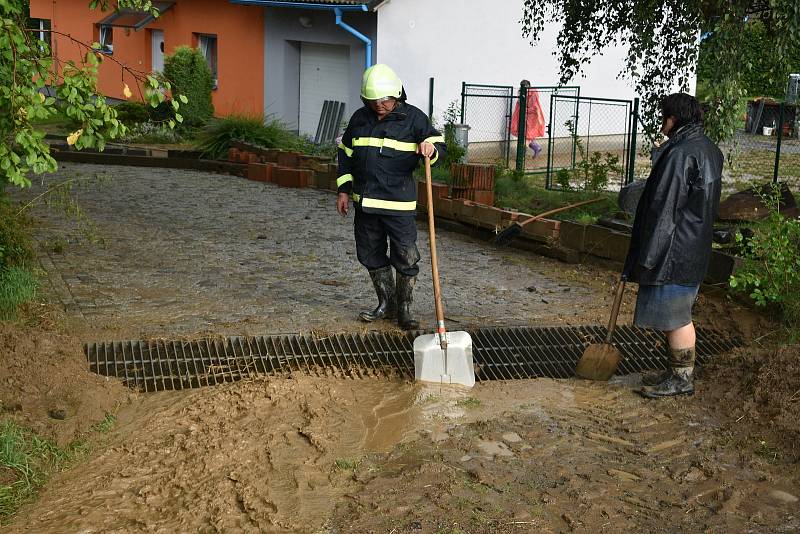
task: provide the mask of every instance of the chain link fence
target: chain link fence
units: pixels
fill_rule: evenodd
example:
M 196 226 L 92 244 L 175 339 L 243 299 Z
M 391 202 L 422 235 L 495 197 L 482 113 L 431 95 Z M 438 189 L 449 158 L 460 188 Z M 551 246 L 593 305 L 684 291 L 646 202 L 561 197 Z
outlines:
M 467 160 L 471 163 L 497 164 L 507 167 L 514 167 L 516 162 L 517 146 L 517 138 L 514 133 L 519 131 L 512 121 L 515 115 L 519 116 L 519 90 L 511 86 L 462 83 L 461 123 L 469 126 Z M 541 153 L 530 149 L 525 153 L 524 172 L 539 172 L 545 174 L 547 169 L 547 131 L 549 124 L 551 95 L 557 94 L 561 95 L 578 96 L 581 88 L 574 86 L 557 87 L 552 86 L 528 87 L 529 98 L 536 99 L 537 104 L 527 104 L 526 110 L 535 108 L 543 120 L 544 131 L 534 139 L 541 149 Z
M 546 186 L 551 189 L 576 190 L 617 191 L 633 179 L 637 155 L 637 125 L 638 101 L 559 95 L 552 95 Z
M 719 145 L 726 156 L 723 184 L 723 194 L 742 190 L 772 181 L 785 183 L 795 190 L 800 186 L 800 111 L 797 104 L 762 99 L 748 102 L 742 122 L 733 139 Z

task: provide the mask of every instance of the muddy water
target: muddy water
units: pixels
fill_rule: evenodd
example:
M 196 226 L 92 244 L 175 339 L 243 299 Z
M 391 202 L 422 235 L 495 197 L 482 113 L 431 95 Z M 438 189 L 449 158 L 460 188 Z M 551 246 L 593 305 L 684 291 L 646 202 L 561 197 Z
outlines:
M 60 532 L 131 532 L 144 530 L 155 532 L 306 532 L 321 528 L 337 500 L 353 486 L 352 471 L 366 453 L 389 451 L 403 439 L 410 439 L 426 418 L 416 386 L 398 381 L 298 378 L 261 380 L 187 392 L 168 392 L 147 396 L 121 413 L 110 446 L 81 468 L 60 475 L 45 490 L 34 510 L 24 512 L 11 531 Z

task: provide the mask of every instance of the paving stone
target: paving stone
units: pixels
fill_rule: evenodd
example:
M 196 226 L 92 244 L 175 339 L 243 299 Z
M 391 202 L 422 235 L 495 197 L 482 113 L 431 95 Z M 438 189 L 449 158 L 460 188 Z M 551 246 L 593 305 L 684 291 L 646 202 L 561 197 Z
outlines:
M 353 209 L 346 219 L 335 213 L 335 193 L 311 189 L 293 189 L 231 176 L 187 170 L 63 163 L 59 171 L 16 195 L 30 199 L 54 183 L 80 174 L 86 176 L 97 173 L 109 175 L 109 183 L 81 189 L 79 202 L 106 242 L 102 245 L 90 244 L 63 214 L 37 207 L 34 214 L 40 219 L 36 239 L 42 246 L 58 237 L 71 236 L 62 254 L 42 254 L 42 266 L 50 276 L 53 298 L 61 301 L 71 315 L 92 314 L 89 326 L 105 337 L 111 329 L 123 329 L 131 335 L 172 336 L 204 332 L 251 335 L 292 332 L 362 330 L 356 314 L 375 305 L 375 297 L 367 271 L 357 263 L 353 242 Z M 529 253 L 494 247 L 482 241 L 440 229 L 437 240 L 446 313 L 461 328 L 476 326 L 558 324 L 558 317 L 593 293 L 587 286 L 576 285 L 571 292 L 556 291 L 564 264 Z M 418 222 L 421 272 L 413 307 L 425 327 L 433 327 L 433 304 L 426 222 Z M 532 286 L 555 290 L 548 294 L 548 307 L 525 289 Z M 369 328 L 391 328 L 390 323 L 375 323 Z

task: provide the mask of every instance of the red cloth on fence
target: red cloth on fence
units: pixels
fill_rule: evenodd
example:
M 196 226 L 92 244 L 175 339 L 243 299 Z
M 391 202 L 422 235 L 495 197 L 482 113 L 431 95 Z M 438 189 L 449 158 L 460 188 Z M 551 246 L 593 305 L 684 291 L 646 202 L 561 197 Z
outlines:
M 526 124 L 525 133 L 526 141 L 529 142 L 537 138 L 541 138 L 545 136 L 545 121 L 539 98 L 539 94 L 537 90 L 533 88 L 529 88 L 527 94 L 526 117 Z M 519 107 L 519 100 L 517 99 L 511 122 L 511 134 L 518 137 Z

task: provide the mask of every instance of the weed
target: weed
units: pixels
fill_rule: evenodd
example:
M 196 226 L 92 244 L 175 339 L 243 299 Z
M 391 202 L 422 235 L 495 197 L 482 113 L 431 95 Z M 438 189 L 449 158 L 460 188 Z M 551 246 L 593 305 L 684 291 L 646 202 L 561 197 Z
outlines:
M 780 212 L 780 188 L 773 188 L 759 193 L 764 203 L 771 212 L 767 219 L 755 227 L 753 236 L 746 241 L 741 233 L 737 232 L 736 241 L 743 249 L 744 262 L 741 268 L 730 278 L 729 285 L 733 290 L 748 293 L 758 306 L 776 306 L 780 311 L 785 324 L 789 328 L 791 337 L 800 337 L 800 218 L 788 218 Z
M 481 401 L 478 399 L 472 397 L 468 397 L 463 399 L 459 399 L 456 404 L 461 407 L 470 408 L 476 408 L 481 405 Z
M 112 430 L 116 424 L 117 420 L 116 416 L 112 414 L 106 414 L 104 419 L 92 426 L 92 430 L 102 434 L 106 434 Z
M 755 454 L 761 457 L 765 460 L 770 463 L 776 463 L 778 456 L 778 450 L 770 445 L 764 440 L 761 440 L 756 447 Z
M 121 140 L 122 142 L 129 143 L 158 144 L 175 144 L 180 143 L 184 140 L 178 130 L 170 127 L 169 125 L 163 122 L 148 122 L 136 123 L 129 127 L 127 133 Z
M 609 179 L 612 174 L 622 176 L 623 168 L 619 165 L 620 156 L 612 153 L 595 151 L 589 154 L 586 149 L 583 142 L 572 121 L 567 121 L 565 125 L 569 131 L 579 156 L 579 160 L 575 164 L 574 169 L 561 169 L 556 175 L 556 183 L 565 191 L 570 191 L 577 187 L 587 191 L 592 191 L 596 192 L 605 190 L 608 185 Z
M 38 489 L 46 482 L 49 473 L 62 469 L 82 456 L 86 449 L 82 444 L 76 443 L 64 448 L 40 437 L 11 421 L 0 421 L 0 524 L 7 522 L 21 504 L 33 497 Z
M 361 462 L 362 461 L 354 459 L 348 458 L 339 458 L 335 460 L 335 467 L 341 471 L 353 471 L 357 469 Z
M 18 309 L 23 304 L 32 301 L 36 295 L 38 285 L 35 273 L 24 267 L 13 267 L 0 270 L 0 320 L 15 320 L 18 316 Z
M 19 266 L 21 267 L 28 266 L 33 262 L 35 256 L 29 233 L 30 221 L 24 214 L 20 213 L 15 205 L 0 196 L 0 269 Z

